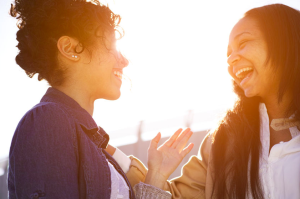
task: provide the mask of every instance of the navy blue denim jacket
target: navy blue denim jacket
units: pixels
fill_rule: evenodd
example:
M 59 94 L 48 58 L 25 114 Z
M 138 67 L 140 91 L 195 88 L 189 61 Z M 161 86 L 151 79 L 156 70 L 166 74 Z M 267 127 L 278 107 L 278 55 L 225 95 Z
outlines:
M 89 113 L 85 110 L 73 99 L 61 92 L 53 88 L 49 88 L 40 103 L 27 112 L 18 125 L 12 140 L 9 157 L 9 163 L 8 186 L 10 199 L 21 198 L 32 198 L 79 199 L 93 199 L 100 198 L 109 199 L 111 191 L 111 182 L 110 171 L 106 159 L 115 166 L 116 170 L 124 177 L 130 189 L 130 198 L 135 198 L 130 184 L 122 170 L 113 158 L 103 149 L 108 145 L 109 137 L 102 128 L 97 125 Z

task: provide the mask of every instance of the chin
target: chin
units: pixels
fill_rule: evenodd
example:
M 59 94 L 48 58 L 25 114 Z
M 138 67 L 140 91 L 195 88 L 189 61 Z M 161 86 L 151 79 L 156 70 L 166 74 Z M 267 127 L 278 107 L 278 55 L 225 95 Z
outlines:
M 252 97 L 254 97 L 258 95 L 253 92 L 254 91 L 244 90 L 244 91 L 244 95 L 249 98 Z
M 121 95 L 117 95 L 119 96 L 116 96 L 109 100 L 115 100 L 119 99 Z
M 110 100 L 116 100 L 120 98 L 121 94 L 120 90 L 119 92 L 115 93 L 111 93 L 110 95 L 105 98 L 105 99 Z

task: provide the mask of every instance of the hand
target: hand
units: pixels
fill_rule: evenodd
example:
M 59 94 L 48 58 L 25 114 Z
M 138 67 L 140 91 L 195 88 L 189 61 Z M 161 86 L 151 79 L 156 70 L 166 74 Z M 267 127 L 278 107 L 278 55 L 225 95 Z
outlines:
M 148 172 L 144 183 L 150 184 L 159 188 L 163 189 L 164 183 L 168 178 L 175 170 L 178 166 L 182 160 L 192 149 L 194 145 L 191 143 L 185 148 L 184 148 L 192 134 L 193 134 L 188 127 L 187 129 L 182 132 L 182 129 L 178 129 L 164 144 L 157 148 L 158 143 L 161 139 L 161 135 L 160 133 L 151 141 L 150 146 L 148 150 Z

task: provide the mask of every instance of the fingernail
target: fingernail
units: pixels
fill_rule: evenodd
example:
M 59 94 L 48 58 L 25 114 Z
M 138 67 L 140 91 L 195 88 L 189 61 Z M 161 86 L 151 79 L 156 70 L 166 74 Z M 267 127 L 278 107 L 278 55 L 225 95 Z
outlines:
M 155 138 L 156 138 L 160 135 L 160 131 L 156 136 Z

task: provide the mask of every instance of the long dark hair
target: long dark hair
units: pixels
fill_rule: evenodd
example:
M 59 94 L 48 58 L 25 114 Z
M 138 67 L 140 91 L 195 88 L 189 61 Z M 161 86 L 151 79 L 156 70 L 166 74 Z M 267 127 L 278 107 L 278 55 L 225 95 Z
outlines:
M 214 186 L 213 187 L 213 197 L 217 198 L 244 199 L 247 197 L 247 193 L 251 192 L 254 198 L 263 198 L 263 195 L 259 178 L 259 159 L 261 150 L 260 133 L 259 104 L 262 100 L 258 97 L 247 98 L 235 82 L 234 85 L 234 90 L 238 97 L 232 110 L 227 111 L 226 115 L 221 121 L 213 133 L 212 156 Z M 296 112 L 296 119 L 300 120 L 300 12 L 290 7 L 280 4 L 274 4 L 252 9 L 245 13 L 244 17 L 250 17 L 256 20 L 264 36 L 267 43 L 268 51 L 268 57 L 267 62 L 271 62 L 275 72 L 281 74 L 280 84 L 278 92 L 278 103 L 280 103 L 284 94 L 288 90 L 292 92 L 293 99 L 288 111 Z

